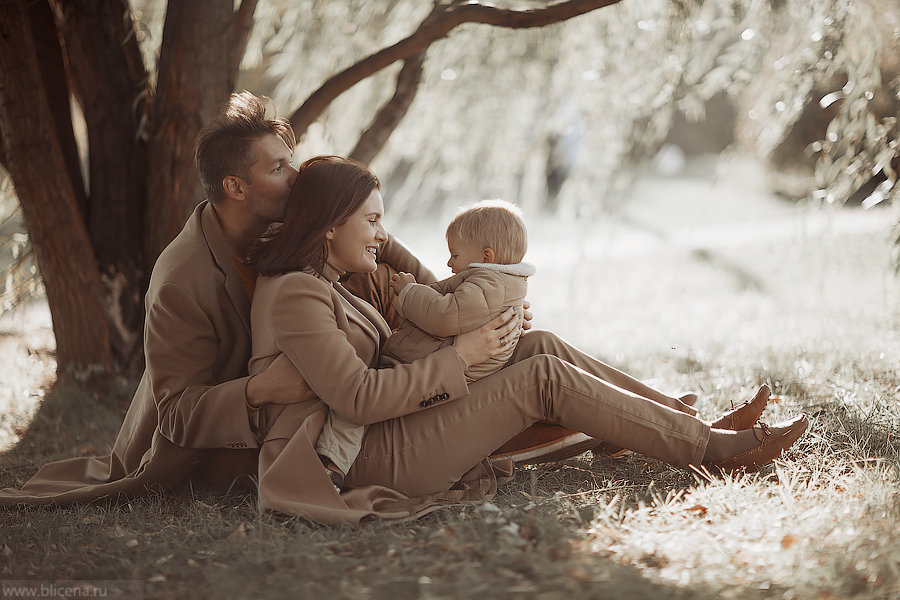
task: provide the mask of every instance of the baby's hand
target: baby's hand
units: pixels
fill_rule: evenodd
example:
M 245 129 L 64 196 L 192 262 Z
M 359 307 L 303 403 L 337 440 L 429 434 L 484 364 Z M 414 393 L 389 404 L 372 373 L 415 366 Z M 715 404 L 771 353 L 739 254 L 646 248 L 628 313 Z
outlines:
M 402 289 L 408 284 L 416 282 L 415 278 L 411 273 L 400 272 L 391 275 L 390 286 L 395 293 L 399 294 Z

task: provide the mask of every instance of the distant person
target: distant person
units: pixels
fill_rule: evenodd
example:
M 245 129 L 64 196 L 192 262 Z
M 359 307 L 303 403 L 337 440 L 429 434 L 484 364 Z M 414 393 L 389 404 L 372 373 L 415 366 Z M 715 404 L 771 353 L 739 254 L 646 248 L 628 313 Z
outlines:
M 479 328 L 511 307 L 521 314 L 527 290 L 527 278 L 535 273 L 534 266 L 521 262 L 527 249 L 527 230 L 519 209 L 511 203 L 499 200 L 486 200 L 459 212 L 448 225 L 446 236 L 450 257 L 447 264 L 455 276 L 427 285 L 417 284 L 413 274 L 396 272 L 391 278 L 391 287 L 397 295 L 396 308 L 404 320 L 385 342 L 381 350 L 381 363 L 386 364 L 410 363 L 453 343 L 455 336 Z M 315 448 L 336 487 L 341 488 L 343 479 L 359 451 L 364 428 L 331 411 Z M 478 364 L 469 365 L 464 372 L 470 383 L 502 368 L 513 354 L 521 330 L 515 329 L 501 352 Z

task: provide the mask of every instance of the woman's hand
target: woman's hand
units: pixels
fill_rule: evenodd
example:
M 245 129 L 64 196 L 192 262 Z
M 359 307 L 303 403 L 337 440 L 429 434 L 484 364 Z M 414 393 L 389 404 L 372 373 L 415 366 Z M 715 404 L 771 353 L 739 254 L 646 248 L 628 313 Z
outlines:
M 478 364 L 500 353 L 512 343 L 514 338 L 511 334 L 522 327 L 522 317 L 516 313 L 513 308 L 508 308 L 497 317 L 478 329 L 456 336 L 453 346 L 461 358 L 469 365 Z
M 530 309 L 531 306 L 529 301 L 525 300 L 523 302 L 523 314 L 522 329 L 526 331 L 532 328 L 532 323 L 533 315 Z

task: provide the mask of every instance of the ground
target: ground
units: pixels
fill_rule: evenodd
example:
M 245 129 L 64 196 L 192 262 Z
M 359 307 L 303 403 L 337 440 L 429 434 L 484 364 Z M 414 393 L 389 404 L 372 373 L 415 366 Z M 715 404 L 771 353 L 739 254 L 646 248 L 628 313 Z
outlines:
M 670 392 L 696 390 L 702 399 L 701 416 L 712 417 L 768 382 L 776 396 L 763 418 L 773 420 L 802 411 L 810 415 L 810 431 L 782 460 L 758 475 L 722 479 L 679 471 L 648 458 L 583 455 L 557 464 L 523 468 L 490 504 L 445 509 L 414 522 L 369 522 L 358 528 L 316 526 L 294 518 L 256 511 L 254 494 L 185 487 L 173 496 L 61 509 L 31 508 L 0 512 L 0 580 L 86 580 L 123 587 L 122 598 L 568 598 L 900 598 L 900 406 L 898 281 L 890 257 L 891 209 L 822 209 L 783 203 L 764 192 L 764 177 L 752 163 L 740 162 L 700 166 L 675 178 L 650 177 L 638 184 L 628 203 L 561 217 L 530 216 L 530 259 L 539 268 L 529 287 L 538 327 L 550 328 L 585 349 Z M 53 386 L 52 338 L 46 309 L 37 303 L 0 320 L 3 386 L 0 390 L 0 486 L 19 486 L 47 459 L 107 452 L 135 383 L 123 380 L 99 386 Z M 445 263 L 439 224 L 405 224 L 394 214 L 397 231 L 434 266 Z

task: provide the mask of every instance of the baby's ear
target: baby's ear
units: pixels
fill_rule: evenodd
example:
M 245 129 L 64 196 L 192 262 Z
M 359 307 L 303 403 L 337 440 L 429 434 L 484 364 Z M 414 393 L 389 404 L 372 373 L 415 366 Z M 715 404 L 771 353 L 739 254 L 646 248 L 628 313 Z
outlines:
M 496 258 L 494 250 L 491 248 L 484 248 L 482 252 L 482 263 L 494 263 Z

